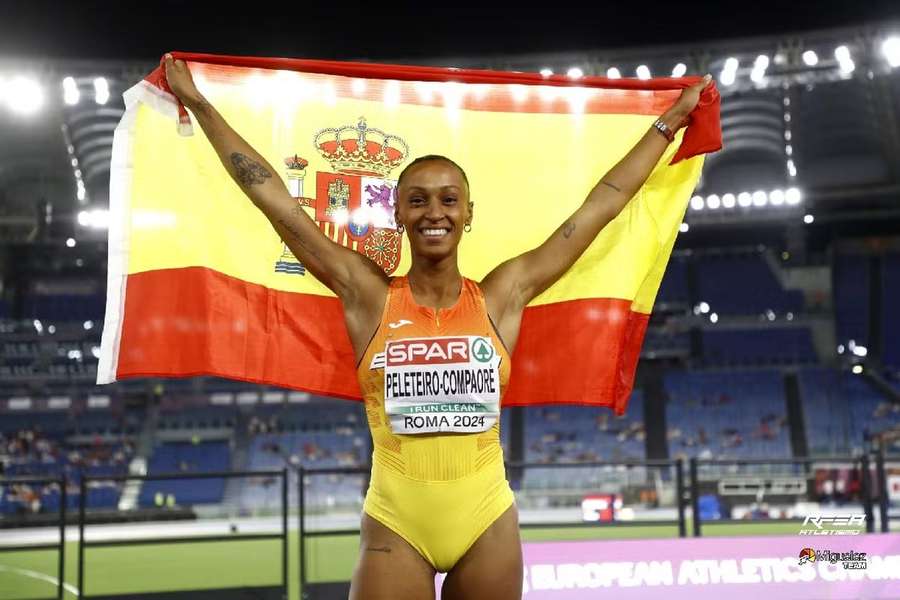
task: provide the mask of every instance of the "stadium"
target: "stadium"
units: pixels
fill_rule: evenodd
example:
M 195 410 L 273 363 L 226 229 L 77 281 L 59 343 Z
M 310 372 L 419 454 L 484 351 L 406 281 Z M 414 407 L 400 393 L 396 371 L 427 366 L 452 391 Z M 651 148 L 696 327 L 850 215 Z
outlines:
M 370 207 L 397 197 L 399 167 L 419 152 L 413 125 L 395 132 L 389 110 L 410 104 L 408 123 L 420 123 L 417 111 L 437 106 L 455 124 L 460 106 L 482 116 L 502 111 L 477 104 L 507 85 L 516 101 L 563 105 L 575 136 L 591 130 L 592 103 L 560 90 L 612 89 L 610 98 L 653 97 L 647 85 L 710 72 L 718 94 L 721 149 L 704 151 L 695 183 L 660 179 L 686 190 L 672 232 L 660 266 L 640 334 L 621 349 L 594 324 L 590 358 L 566 355 L 548 327 L 541 350 L 555 370 L 533 380 L 535 401 L 521 383 L 498 417 L 505 474 L 515 498 L 523 553 L 522 598 L 554 600 L 601 598 L 900 598 L 900 315 L 900 77 L 900 18 L 895 7 L 873 5 L 852 18 L 836 10 L 787 27 L 761 11 L 754 26 L 713 36 L 638 34 L 640 19 L 600 44 L 578 23 L 527 42 L 496 34 L 488 18 L 459 41 L 439 27 L 430 42 L 417 39 L 372 48 L 362 31 L 336 17 L 314 17 L 322 31 L 341 22 L 347 36 L 311 37 L 318 47 L 228 38 L 226 25 L 198 26 L 196 41 L 153 33 L 149 8 L 135 14 L 145 28 L 128 33 L 126 10 L 107 14 L 123 31 L 77 49 L 39 29 L 39 6 L 3 8 L 8 37 L 0 42 L 0 600 L 238 598 L 347 599 L 361 547 L 360 526 L 378 443 L 355 381 L 326 387 L 322 367 L 345 356 L 330 346 L 293 345 L 261 350 L 260 371 L 253 372 L 252 334 L 282 326 L 303 343 L 335 323 L 324 304 L 293 304 L 282 297 L 317 272 L 275 236 L 260 254 L 266 277 L 291 283 L 261 296 L 237 292 L 264 317 L 239 323 L 215 290 L 202 298 L 176 279 L 139 279 L 139 271 L 160 273 L 240 262 L 255 250 L 231 248 L 230 232 L 167 249 L 155 232 L 185 238 L 183 223 L 200 221 L 201 208 L 166 213 L 185 198 L 158 199 L 184 171 L 144 167 L 217 158 L 194 147 L 173 159 L 164 150 L 190 117 L 173 99 L 165 117 L 131 113 L 139 92 L 164 74 L 159 57 L 181 47 L 210 54 L 181 54 L 201 88 L 233 119 L 239 110 L 225 101 L 230 69 L 246 68 L 248 82 L 299 70 L 323 90 L 322 115 L 353 94 L 358 102 L 334 119 L 319 121 L 292 149 L 271 150 L 291 197 L 337 242 L 368 256 L 389 273 L 410 259 L 402 240 L 392 256 L 383 236 L 370 256 L 368 231 L 391 230 L 395 224 L 324 223 L 339 199 L 371 192 Z M 494 348 L 445 345 L 391 346 L 371 364 L 451 363 L 457 353 L 480 370 L 396 370 L 388 375 L 384 395 L 450 394 L 440 402 L 411 406 L 405 428 L 441 427 L 442 412 L 474 412 L 457 417 L 460 427 L 477 427 L 480 412 L 455 397 L 497 395 Z M 521 138 L 490 140 L 487 127 L 467 134 L 539 195 L 567 188 L 572 171 L 537 178 L 558 134 L 539 120 L 553 110 L 523 109 L 533 119 Z M 263 118 L 265 102 L 283 123 L 294 94 L 311 103 L 309 88 L 261 84 L 244 99 L 248 124 Z M 476 218 L 462 262 L 497 256 L 525 230 L 491 237 Z M 339 154 L 348 137 L 378 146 L 380 153 L 352 161 Z M 601 273 L 615 274 L 637 264 L 624 244 Z M 108 8 L 69 8 L 58 15 L 82 26 Z M 620 396 L 594 399 L 591 384 L 608 376 Z M 512 111 L 496 118 L 498 132 L 520 131 Z M 290 365 L 306 378 L 284 381 L 274 363 Z M 599 149 L 585 146 L 573 154 L 580 170 Z M 260 216 L 240 209 L 229 217 L 238 228 Z M 632 349 L 635 366 L 603 373 Z M 121 199 L 128 197 L 135 214 L 123 231 Z M 122 155 L 126 129 L 137 141 L 131 155 Z M 259 64 L 257 56 L 310 60 Z M 226 199 L 224 183 L 207 194 Z M 356 176 L 351 192 L 335 185 Z M 465 163 L 476 185 L 482 171 Z M 201 123 L 190 110 L 196 141 Z

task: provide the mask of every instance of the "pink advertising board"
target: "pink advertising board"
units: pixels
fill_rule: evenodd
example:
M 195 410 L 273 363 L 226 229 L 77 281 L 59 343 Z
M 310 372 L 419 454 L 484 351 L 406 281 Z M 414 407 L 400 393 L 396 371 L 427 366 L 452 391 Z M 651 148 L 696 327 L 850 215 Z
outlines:
M 747 600 L 900 599 L 900 534 L 864 534 L 853 536 L 769 536 L 685 539 L 561 542 L 527 543 L 523 545 L 525 567 L 523 600 L 594 600 L 600 598 L 614 598 L 618 600 L 658 598 L 699 600 L 708 599 Z M 800 565 L 800 555 L 805 547 L 816 553 L 816 561 L 807 559 Z M 845 558 L 857 559 L 854 565 L 844 566 Z M 865 553 L 864 562 L 859 560 L 859 553 Z

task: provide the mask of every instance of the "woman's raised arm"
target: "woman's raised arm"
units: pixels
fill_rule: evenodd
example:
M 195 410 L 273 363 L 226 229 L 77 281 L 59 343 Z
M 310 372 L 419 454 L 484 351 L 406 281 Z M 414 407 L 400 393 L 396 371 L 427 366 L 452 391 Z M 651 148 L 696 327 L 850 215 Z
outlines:
M 284 183 L 270 164 L 233 130 L 219 113 L 196 88 L 186 63 L 167 54 L 165 59 L 166 78 L 172 91 L 195 116 L 226 170 L 238 186 L 265 215 L 291 251 L 315 277 L 341 298 L 345 305 L 370 304 L 368 296 L 374 299 L 383 296 L 387 285 L 387 276 L 377 265 L 363 255 L 334 242 L 326 236 L 291 196 Z
M 667 140 L 651 127 L 632 149 L 595 185 L 582 204 L 549 238 L 536 248 L 504 262 L 487 275 L 481 284 L 491 315 L 501 332 L 508 331 L 507 344 L 513 344 L 518 331 L 518 322 L 525 305 L 555 282 L 570 268 L 607 224 L 615 218 L 645 182 L 667 147 Z M 698 84 L 684 89 L 680 98 L 660 119 L 673 132 L 684 126 L 690 113 L 697 104 L 701 92 L 711 79 L 708 74 Z

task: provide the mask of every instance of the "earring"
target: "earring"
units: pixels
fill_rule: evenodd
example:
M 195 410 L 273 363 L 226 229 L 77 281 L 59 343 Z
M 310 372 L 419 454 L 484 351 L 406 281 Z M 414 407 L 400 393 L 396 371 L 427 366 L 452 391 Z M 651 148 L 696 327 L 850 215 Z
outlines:
M 404 227 L 402 223 L 398 223 L 396 227 L 396 230 L 398 234 L 402 234 L 404 231 Z
M 472 228 L 471 223 L 466 223 L 464 226 L 464 231 L 467 232 L 471 232 Z

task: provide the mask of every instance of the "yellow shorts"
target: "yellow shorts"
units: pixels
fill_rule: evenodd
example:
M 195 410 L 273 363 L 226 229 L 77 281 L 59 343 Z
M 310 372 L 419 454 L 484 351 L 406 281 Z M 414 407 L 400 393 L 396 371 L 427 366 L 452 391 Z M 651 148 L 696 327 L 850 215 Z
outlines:
M 503 514 L 514 502 L 514 497 L 505 476 L 504 466 L 502 461 L 494 461 L 472 474 L 458 479 L 446 481 L 425 481 L 409 478 L 377 463 L 373 464 L 370 485 L 365 499 L 364 512 L 398 534 L 414 548 L 439 572 L 447 572 L 456 564 L 487 528 Z

